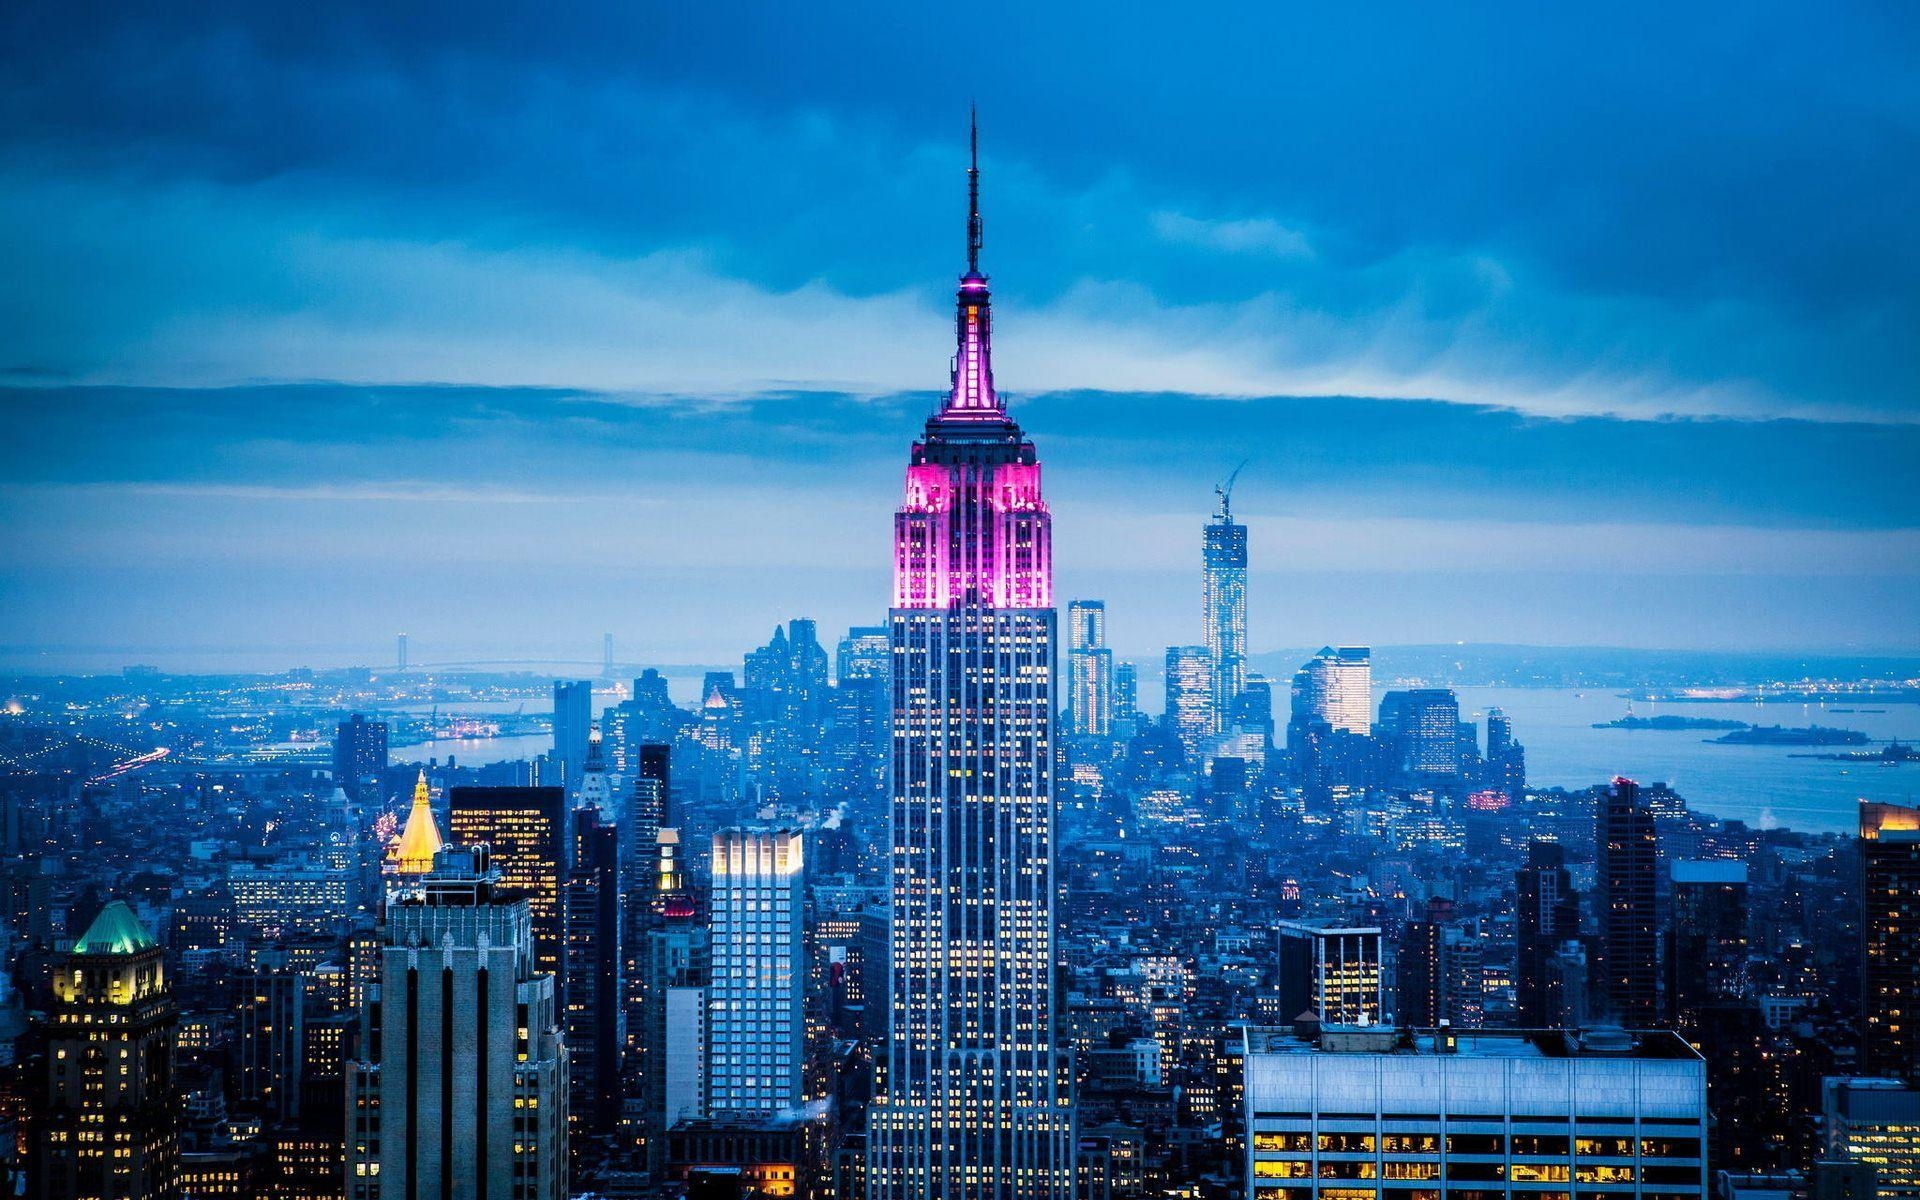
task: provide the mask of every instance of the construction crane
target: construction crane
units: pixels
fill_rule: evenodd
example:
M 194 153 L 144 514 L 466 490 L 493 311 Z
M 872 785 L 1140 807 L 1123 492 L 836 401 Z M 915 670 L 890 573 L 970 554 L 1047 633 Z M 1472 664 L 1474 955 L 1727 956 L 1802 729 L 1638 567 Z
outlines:
M 1219 499 L 1220 507 L 1215 519 L 1224 524 L 1231 523 L 1230 499 L 1232 491 L 1239 475 L 1250 460 L 1242 460 L 1234 469 L 1224 482 L 1216 485 L 1214 489 Z

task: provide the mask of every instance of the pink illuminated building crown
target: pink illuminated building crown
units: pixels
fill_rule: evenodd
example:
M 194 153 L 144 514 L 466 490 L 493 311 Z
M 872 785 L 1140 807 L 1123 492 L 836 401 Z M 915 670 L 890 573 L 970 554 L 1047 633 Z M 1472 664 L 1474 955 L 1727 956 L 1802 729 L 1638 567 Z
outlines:
M 997 608 L 1051 608 L 1050 517 L 1042 497 L 1040 467 L 1032 444 L 1007 414 L 994 387 L 991 359 L 990 291 L 979 267 L 982 227 L 978 208 L 977 135 L 969 175 L 968 266 L 957 291 L 956 347 L 951 387 L 939 412 L 928 421 L 923 440 L 915 444 L 907 474 L 905 502 L 896 516 L 895 608 L 924 609 L 969 605 Z

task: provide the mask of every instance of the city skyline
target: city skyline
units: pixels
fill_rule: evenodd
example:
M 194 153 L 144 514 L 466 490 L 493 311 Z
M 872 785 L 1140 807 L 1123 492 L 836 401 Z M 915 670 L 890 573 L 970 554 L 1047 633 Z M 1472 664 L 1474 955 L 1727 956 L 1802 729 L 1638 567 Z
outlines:
M 1209 13 L 725 11 L 371 5 L 179 9 L 82 5 L 0 16 L 0 393 L 0 596 L 0 1176 L 33 1200 L 1902 1200 L 1920 1199 L 1920 729 L 1920 375 L 1903 338 L 1920 320 L 1920 265 L 1905 238 L 1920 25 L 1883 12 L 1559 10 Z M 958 269 L 945 345 L 929 336 L 934 262 Z

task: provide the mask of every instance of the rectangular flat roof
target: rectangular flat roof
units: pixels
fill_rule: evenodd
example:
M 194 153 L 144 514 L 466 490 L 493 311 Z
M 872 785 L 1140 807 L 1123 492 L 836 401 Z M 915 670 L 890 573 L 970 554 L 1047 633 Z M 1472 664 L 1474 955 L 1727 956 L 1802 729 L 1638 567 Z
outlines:
M 1288 1027 L 1251 1027 L 1246 1030 L 1249 1053 L 1349 1055 L 1378 1054 L 1486 1059 L 1582 1058 L 1587 1059 L 1699 1059 L 1699 1055 L 1684 1039 L 1668 1030 L 1627 1031 L 1611 1028 L 1577 1030 L 1459 1029 L 1455 1030 L 1401 1029 L 1386 1026 L 1361 1027 L 1330 1025 L 1322 1027 L 1319 1042 L 1305 1040 Z M 1442 1034 L 1451 1033 L 1452 1049 L 1442 1047 Z

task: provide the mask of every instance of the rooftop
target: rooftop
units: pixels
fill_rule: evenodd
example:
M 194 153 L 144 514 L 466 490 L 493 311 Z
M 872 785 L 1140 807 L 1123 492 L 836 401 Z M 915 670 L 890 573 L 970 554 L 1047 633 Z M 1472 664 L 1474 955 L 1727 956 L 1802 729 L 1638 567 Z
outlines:
M 1309 1039 L 1288 1028 L 1258 1027 L 1246 1029 L 1248 1053 L 1274 1054 L 1368 1054 L 1412 1057 L 1437 1056 L 1478 1059 L 1612 1058 L 1617 1059 L 1696 1059 L 1700 1057 L 1684 1039 L 1669 1031 L 1629 1031 L 1604 1026 L 1578 1030 L 1463 1029 L 1398 1029 L 1388 1026 L 1327 1026 L 1321 1027 L 1317 1039 Z
M 1676 860 L 1671 865 L 1671 878 L 1674 883 L 1702 884 L 1744 884 L 1749 880 L 1745 862 L 1731 859 L 1712 860 Z
M 157 947 L 157 943 L 126 904 L 118 900 L 108 903 L 98 914 L 82 936 L 74 942 L 73 953 L 130 955 Z

